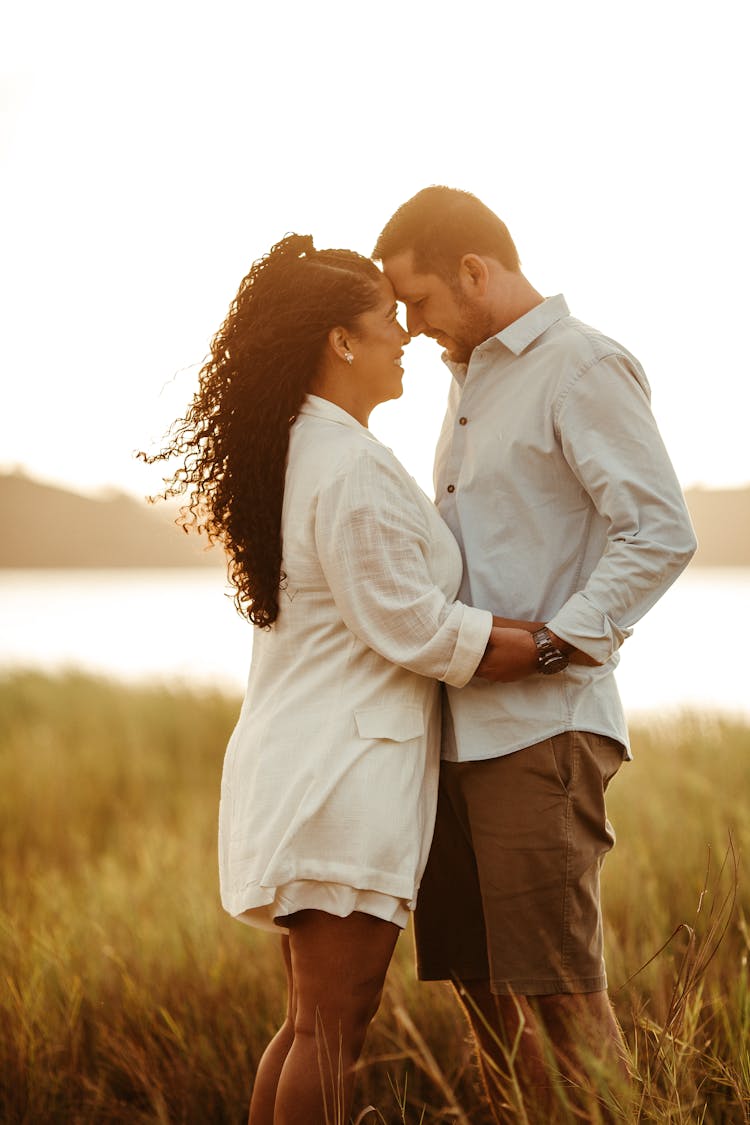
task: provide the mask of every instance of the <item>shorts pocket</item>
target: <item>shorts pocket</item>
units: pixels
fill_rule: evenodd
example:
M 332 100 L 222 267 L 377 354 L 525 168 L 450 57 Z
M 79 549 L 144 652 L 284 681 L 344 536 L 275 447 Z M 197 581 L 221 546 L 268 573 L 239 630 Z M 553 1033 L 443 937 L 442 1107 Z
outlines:
M 575 778 L 576 748 L 572 738 L 567 734 L 560 737 L 553 737 L 548 740 L 553 771 L 563 790 L 569 794 Z
M 359 736 L 364 739 L 382 739 L 397 742 L 404 742 L 424 735 L 425 726 L 424 717 L 421 707 L 406 705 L 375 707 L 362 709 L 355 711 L 355 722 Z
M 591 755 L 600 773 L 603 790 L 606 790 L 610 782 L 617 773 L 625 760 L 625 751 L 622 745 L 612 737 L 598 734 L 589 734 L 587 737 Z

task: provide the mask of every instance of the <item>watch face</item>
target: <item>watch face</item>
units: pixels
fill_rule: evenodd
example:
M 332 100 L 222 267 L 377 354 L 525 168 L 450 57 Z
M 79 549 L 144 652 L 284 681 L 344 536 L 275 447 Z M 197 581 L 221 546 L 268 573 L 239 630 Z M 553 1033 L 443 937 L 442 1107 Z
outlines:
M 544 654 L 540 660 L 540 669 L 542 673 L 547 675 L 554 674 L 563 670 L 568 666 L 569 661 L 568 657 L 557 650 L 553 650 Z

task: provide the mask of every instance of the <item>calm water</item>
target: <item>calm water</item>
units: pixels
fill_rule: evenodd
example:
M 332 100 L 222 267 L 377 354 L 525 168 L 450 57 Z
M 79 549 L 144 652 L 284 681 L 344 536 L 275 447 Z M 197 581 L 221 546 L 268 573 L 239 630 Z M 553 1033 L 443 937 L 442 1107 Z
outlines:
M 222 570 L 170 570 L 0 571 L 0 670 L 14 666 L 52 670 L 70 666 L 131 681 L 152 681 L 217 686 L 234 692 L 243 690 L 249 666 L 253 629 L 236 614 Z M 743 637 L 750 622 L 750 569 L 694 569 L 687 572 L 639 625 L 623 649 L 617 680 L 628 713 L 710 709 L 750 717 L 750 694 L 746 662 L 726 641 L 730 628 Z

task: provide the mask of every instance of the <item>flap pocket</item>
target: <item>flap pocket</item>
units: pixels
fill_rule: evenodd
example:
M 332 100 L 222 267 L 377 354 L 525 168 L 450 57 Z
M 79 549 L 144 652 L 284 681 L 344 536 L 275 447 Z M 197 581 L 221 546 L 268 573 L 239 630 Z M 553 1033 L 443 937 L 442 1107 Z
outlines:
M 362 709 L 355 712 L 355 720 L 359 736 L 368 739 L 385 739 L 397 742 L 403 742 L 421 736 L 424 732 L 424 717 L 420 707 L 407 705 L 391 706 Z

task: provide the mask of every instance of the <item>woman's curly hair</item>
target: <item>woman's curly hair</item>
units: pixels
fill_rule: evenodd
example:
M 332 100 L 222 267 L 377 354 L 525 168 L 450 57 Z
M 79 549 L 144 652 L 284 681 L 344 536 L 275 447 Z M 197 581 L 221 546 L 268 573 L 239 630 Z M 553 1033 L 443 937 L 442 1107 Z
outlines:
M 199 373 L 199 387 L 185 416 L 172 425 L 165 448 L 153 455 L 140 454 L 149 463 L 181 457 L 183 464 L 166 483 L 165 496 L 188 495 L 179 519 L 183 526 L 205 532 L 211 542 L 221 542 L 229 556 L 229 574 L 238 611 L 260 628 L 272 625 L 279 612 L 279 591 L 286 577 L 282 570 L 281 519 L 290 428 L 318 369 L 332 327 L 354 328 L 357 317 L 377 305 L 380 272 L 371 260 L 349 250 L 315 250 L 312 237 L 289 234 L 253 265 L 243 280 L 223 324 L 212 340 L 210 354 Z

